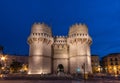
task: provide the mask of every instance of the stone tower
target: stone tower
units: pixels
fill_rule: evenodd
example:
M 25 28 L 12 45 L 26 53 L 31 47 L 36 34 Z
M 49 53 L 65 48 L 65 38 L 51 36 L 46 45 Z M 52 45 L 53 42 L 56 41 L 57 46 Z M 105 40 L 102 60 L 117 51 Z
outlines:
M 56 72 L 57 70 L 58 65 L 61 64 L 62 64 L 64 68 L 64 72 L 68 72 L 68 48 L 67 41 L 67 37 L 63 36 L 56 36 L 55 38 L 54 36 L 53 50 L 53 72 Z
M 42 74 L 51 73 L 52 70 L 51 69 L 52 66 L 51 61 L 52 63 L 51 58 L 51 46 L 53 42 L 52 34 L 51 30 L 46 24 L 42 23 L 34 23 L 32 27 L 30 36 L 28 37 L 29 51 L 29 72 L 27 73 L 32 74 Z
M 91 64 L 90 48 L 90 43 L 91 45 L 92 40 L 88 33 L 88 29 L 86 25 L 84 24 L 76 24 L 72 26 L 71 25 L 69 32 L 69 34 L 67 42 L 69 46 L 69 59 L 70 73 L 85 73 L 83 72 L 88 73 L 92 73 Z

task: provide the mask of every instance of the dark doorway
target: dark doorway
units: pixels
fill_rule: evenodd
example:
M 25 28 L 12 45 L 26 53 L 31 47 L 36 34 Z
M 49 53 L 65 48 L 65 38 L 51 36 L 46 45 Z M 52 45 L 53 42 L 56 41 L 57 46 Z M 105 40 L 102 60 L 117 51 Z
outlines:
M 59 64 L 57 68 L 57 73 L 60 72 L 64 72 L 64 66 L 61 64 Z

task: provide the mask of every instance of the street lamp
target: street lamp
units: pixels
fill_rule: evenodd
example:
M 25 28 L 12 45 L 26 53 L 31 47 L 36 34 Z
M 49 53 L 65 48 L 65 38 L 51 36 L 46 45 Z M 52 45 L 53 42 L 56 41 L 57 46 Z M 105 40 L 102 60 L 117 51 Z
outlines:
M 6 63 L 7 57 L 6 55 L 2 55 L 1 57 L 1 61 L 2 69 L 1 67 L 3 73 L 4 72 L 5 72 L 6 67 Z
M 101 73 L 102 69 L 100 65 L 98 67 L 98 72 Z
M 1 59 L 3 61 L 5 61 L 6 57 L 4 56 L 2 56 Z
M 117 69 L 115 65 L 113 69 L 114 70 L 115 78 L 117 75 Z
M 6 62 L 7 58 L 6 55 L 2 55 L 1 60 L 1 61 L 4 67 L 5 65 L 6 67 Z

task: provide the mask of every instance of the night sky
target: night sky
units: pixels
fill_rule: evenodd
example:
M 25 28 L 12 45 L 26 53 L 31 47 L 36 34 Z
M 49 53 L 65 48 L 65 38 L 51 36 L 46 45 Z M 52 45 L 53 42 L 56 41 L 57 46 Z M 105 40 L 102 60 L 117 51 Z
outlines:
M 90 36 L 92 37 L 93 41 L 91 48 L 91 53 L 94 54 L 100 55 L 101 57 L 106 55 L 110 53 L 120 52 L 120 0 L 0 0 L 0 45 L 4 45 L 4 53 L 11 54 L 20 54 L 22 55 L 29 54 L 29 47 L 27 43 L 27 39 L 30 33 L 31 27 L 31 25 L 35 22 L 43 22 L 47 24 L 52 27 L 52 31 L 54 35 L 67 35 L 68 33 L 69 28 L 72 24 L 79 23 L 85 23 L 88 27 Z

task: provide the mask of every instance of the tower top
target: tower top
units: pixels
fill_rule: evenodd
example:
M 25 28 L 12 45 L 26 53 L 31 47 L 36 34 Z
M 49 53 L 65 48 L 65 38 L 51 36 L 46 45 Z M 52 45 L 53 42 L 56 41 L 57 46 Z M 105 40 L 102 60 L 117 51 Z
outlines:
M 48 25 L 43 22 L 44 23 L 36 22 L 32 25 L 32 28 L 36 28 L 37 26 L 41 26 L 41 28 L 48 27 L 50 28 Z
M 52 34 L 51 29 L 47 24 L 38 22 L 39 23 L 34 23 L 32 26 L 31 32 L 35 33 L 39 32 L 37 33 L 44 32 Z
M 75 24 L 70 27 L 69 34 L 76 33 L 88 33 L 88 29 L 86 24 L 84 24 L 78 23 L 80 24 L 77 23 Z

